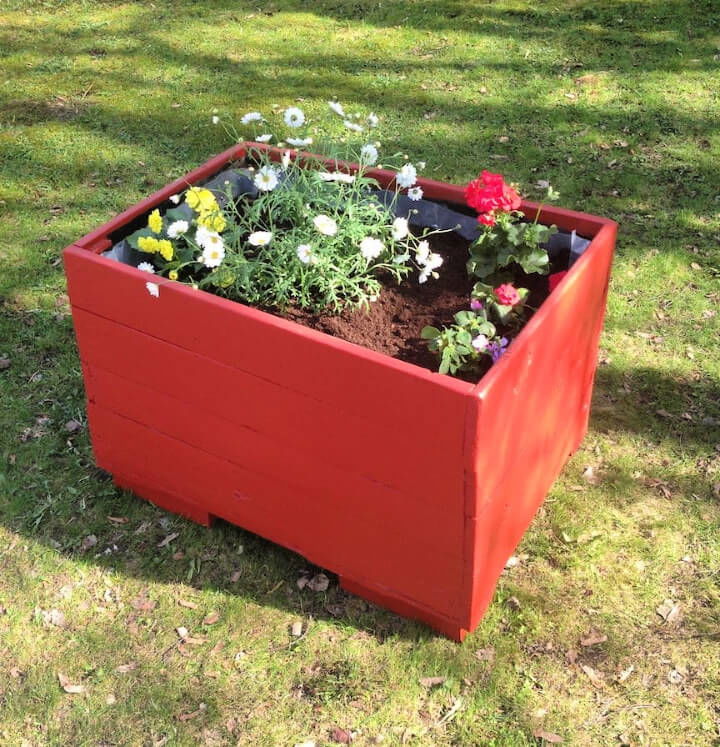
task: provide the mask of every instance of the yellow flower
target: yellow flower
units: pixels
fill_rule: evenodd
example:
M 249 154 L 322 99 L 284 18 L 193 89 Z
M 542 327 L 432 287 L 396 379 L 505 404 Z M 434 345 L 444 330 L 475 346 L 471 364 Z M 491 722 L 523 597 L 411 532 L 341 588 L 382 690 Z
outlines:
M 167 240 L 158 240 L 158 250 L 163 258 L 168 261 L 172 260 L 174 253 L 174 248 L 171 242 Z
M 144 236 L 139 238 L 137 243 L 140 250 L 147 253 L 156 253 L 159 249 L 159 241 L 152 237 L 148 236 Z
M 150 214 L 148 220 L 148 227 L 156 234 L 161 233 L 162 227 L 162 219 L 158 209 L 154 209 Z
M 186 194 L 186 202 L 190 208 L 200 213 L 204 213 L 217 210 L 218 206 L 214 195 L 210 190 L 196 187 L 191 187 Z
M 198 224 L 218 233 L 222 232 L 226 226 L 226 221 L 223 215 L 219 212 L 208 213 L 202 213 L 197 220 Z
M 175 270 L 171 270 L 169 273 L 169 279 L 175 281 L 178 279 L 178 272 Z

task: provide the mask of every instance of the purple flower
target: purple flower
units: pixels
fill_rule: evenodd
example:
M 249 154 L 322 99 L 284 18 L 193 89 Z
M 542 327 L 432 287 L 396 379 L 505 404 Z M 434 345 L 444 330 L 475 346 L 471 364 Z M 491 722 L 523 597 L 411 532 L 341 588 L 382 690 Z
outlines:
M 475 311 L 479 311 L 483 309 L 484 307 L 482 302 L 477 299 L 471 299 L 470 304 L 470 306 L 471 310 Z
M 506 337 L 502 337 L 499 341 L 496 341 L 489 343 L 485 352 L 488 352 L 492 356 L 493 362 L 497 362 L 503 354 L 509 343 Z

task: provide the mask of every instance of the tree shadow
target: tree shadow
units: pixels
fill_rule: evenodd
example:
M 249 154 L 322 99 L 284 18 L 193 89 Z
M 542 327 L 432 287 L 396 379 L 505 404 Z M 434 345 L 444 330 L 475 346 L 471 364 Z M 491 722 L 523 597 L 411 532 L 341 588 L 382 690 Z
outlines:
M 69 318 L 61 315 L 28 315 L 4 310 L 0 322 L 0 332 L 17 342 L 11 368 L 1 374 L 0 393 L 10 406 L 5 419 L 0 418 L 3 435 L 0 452 L 6 500 L 0 507 L 0 519 L 8 528 L 69 558 L 143 580 L 214 590 L 302 617 L 348 625 L 381 641 L 391 637 L 423 642 L 436 636 L 429 628 L 389 613 L 342 591 L 333 580 L 326 592 L 298 588 L 297 580 L 320 572 L 301 557 L 271 542 L 221 521 L 211 531 L 159 510 L 115 487 L 108 475 L 95 468 L 86 429 L 67 430 L 65 424 L 72 418 L 84 422 L 84 391 Z M 607 364 L 600 367 L 590 429 L 604 434 L 633 432 L 650 443 L 674 443 L 678 447 L 720 461 L 718 450 L 720 415 L 720 385 L 716 380 L 679 378 L 653 368 L 623 370 Z M 704 502 L 714 502 L 711 483 L 679 473 L 671 479 L 676 486 Z M 630 485 L 634 478 L 619 469 L 609 477 L 617 486 Z M 181 536 L 171 543 L 162 541 L 177 531 Z

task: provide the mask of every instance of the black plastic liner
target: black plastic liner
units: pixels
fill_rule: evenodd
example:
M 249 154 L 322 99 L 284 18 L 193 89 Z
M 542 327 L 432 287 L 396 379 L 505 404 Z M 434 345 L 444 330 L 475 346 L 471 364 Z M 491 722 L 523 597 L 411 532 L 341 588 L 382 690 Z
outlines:
M 394 216 L 406 218 L 413 227 L 452 230 L 472 243 L 480 234 L 481 228 L 476 217 L 459 212 L 442 203 L 428 200 L 412 200 L 403 194 L 395 196 L 395 192 L 387 190 L 373 190 L 372 195 L 381 205 L 390 206 L 395 198 Z M 242 198 L 255 199 L 259 192 L 253 181 L 254 173 L 246 169 L 228 169 L 221 172 L 203 185 L 214 193 L 220 206 L 226 207 L 229 193 L 231 199 L 236 201 Z M 551 260 L 569 250 L 569 268 L 581 256 L 590 244 L 590 240 L 577 235 L 575 231 L 561 231 L 551 236 L 545 247 Z M 101 255 L 128 265 L 136 266 L 147 259 L 147 255 L 131 248 L 123 238 Z M 193 211 L 183 202 L 180 206 L 168 205 L 178 212 L 178 219 L 185 219 L 190 223 L 194 216 Z

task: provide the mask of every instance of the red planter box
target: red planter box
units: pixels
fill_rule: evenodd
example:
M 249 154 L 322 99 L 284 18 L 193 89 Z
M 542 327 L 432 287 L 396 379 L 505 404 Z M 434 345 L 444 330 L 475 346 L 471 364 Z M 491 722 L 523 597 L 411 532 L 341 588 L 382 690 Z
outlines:
M 245 153 L 242 144 L 226 151 L 68 247 L 64 254 L 72 310 L 85 379 L 91 437 L 98 466 L 113 474 L 116 483 L 163 507 L 207 525 L 217 516 L 294 550 L 316 564 L 338 574 L 342 587 L 461 640 L 480 620 L 493 595 L 497 579 L 551 485 L 585 434 L 616 230 L 611 220 L 544 206 L 541 220 L 592 238 L 590 246 L 496 364 L 477 384 L 456 380 L 389 357 L 237 303 L 158 277 L 159 297 L 147 293 L 148 274 L 99 255 L 120 237 L 123 228 L 190 184 L 202 182 Z M 420 179 L 426 198 L 464 203 L 462 187 Z M 372 174 L 386 186 L 394 175 L 378 170 Z M 522 209 L 532 217 L 538 206 L 525 202 Z

